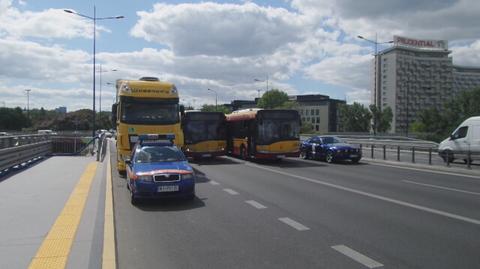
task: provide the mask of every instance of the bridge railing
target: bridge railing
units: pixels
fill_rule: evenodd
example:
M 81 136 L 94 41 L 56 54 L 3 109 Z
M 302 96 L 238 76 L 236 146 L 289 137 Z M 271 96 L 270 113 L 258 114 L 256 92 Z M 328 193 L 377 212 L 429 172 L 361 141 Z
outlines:
M 27 135 L 18 135 L 4 136 L 0 136 L 0 149 L 2 149 L 21 146 L 50 140 L 51 135 L 37 134 L 31 134 Z
M 42 157 L 51 153 L 52 147 L 51 141 L 43 141 L 9 148 L 0 149 L 0 170 L 2 172 L 18 165 L 25 166 L 29 164 L 37 158 Z

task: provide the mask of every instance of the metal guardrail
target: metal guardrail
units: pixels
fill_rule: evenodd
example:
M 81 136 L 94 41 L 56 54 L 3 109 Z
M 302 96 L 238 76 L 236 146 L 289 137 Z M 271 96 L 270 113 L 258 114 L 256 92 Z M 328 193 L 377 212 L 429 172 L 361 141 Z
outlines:
M 410 145 L 390 145 L 383 143 L 368 143 L 366 144 L 358 143 L 362 152 L 362 156 L 369 157 L 373 159 L 394 160 L 415 163 L 420 163 L 418 156 L 422 156 L 424 164 L 432 165 L 434 159 L 440 157 L 446 166 L 450 166 L 453 160 L 463 160 L 469 170 L 472 168 L 472 162 L 476 161 L 480 161 L 480 152 L 474 151 L 453 151 L 439 152 L 438 147 L 434 147 Z
M 0 149 L 0 170 L 4 170 L 17 165 L 25 164 L 37 157 L 43 156 L 47 155 L 51 153 L 51 141 L 43 141 L 41 142 L 33 143 L 31 144 L 14 147 L 4 149 Z
M 11 148 L 9 147 L 14 147 L 36 143 L 43 141 L 47 141 L 50 140 L 51 135 L 38 134 L 35 134 L 31 135 L 20 135 L 4 136 L 0 136 L 0 149 Z

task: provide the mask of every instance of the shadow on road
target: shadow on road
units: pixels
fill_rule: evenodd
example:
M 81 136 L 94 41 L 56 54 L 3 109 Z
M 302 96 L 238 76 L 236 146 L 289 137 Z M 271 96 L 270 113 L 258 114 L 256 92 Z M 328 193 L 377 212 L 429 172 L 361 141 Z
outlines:
M 207 200 L 207 198 L 200 198 L 196 196 L 193 200 L 187 200 L 179 198 L 168 198 L 151 200 L 145 199 L 147 200 L 142 200 L 138 202 L 137 208 L 143 211 L 151 212 L 160 211 L 181 211 L 190 210 L 206 206 L 204 200 Z
M 284 168 L 294 168 L 313 167 L 317 167 L 328 166 L 324 163 L 315 161 L 308 161 L 300 159 L 290 158 L 284 158 L 286 159 L 278 160 L 256 160 L 254 161 L 255 163 L 264 165 L 269 166 Z
M 210 179 L 201 171 L 195 168 L 193 168 L 193 169 L 195 173 L 196 179 L 195 183 L 205 183 L 210 181 Z
M 228 158 L 222 157 L 215 157 L 217 158 L 213 158 L 193 159 L 189 159 L 189 162 L 199 165 L 226 165 L 237 164 L 241 164 L 241 162 L 232 160 Z

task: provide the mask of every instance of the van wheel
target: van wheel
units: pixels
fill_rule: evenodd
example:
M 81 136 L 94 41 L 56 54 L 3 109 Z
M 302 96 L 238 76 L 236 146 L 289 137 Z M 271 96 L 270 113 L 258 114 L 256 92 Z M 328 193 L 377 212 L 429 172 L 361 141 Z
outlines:
M 452 152 L 448 150 L 442 152 L 441 157 L 444 161 L 445 162 L 449 161 L 448 162 L 450 163 L 454 161 L 454 157 Z M 448 155 L 448 160 L 447 158 Z

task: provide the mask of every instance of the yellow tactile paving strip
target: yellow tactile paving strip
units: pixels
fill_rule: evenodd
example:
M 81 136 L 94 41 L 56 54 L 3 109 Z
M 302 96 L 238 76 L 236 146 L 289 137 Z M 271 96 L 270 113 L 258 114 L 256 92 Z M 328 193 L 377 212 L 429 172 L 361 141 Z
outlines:
M 65 268 L 70 251 L 81 219 L 91 185 L 95 175 L 98 164 L 96 162 L 92 162 L 87 167 L 71 194 L 62 211 L 58 217 L 29 265 L 29 269 L 48 269 Z
M 112 185 L 111 164 L 110 157 L 110 153 L 109 155 L 107 167 L 106 185 L 105 206 L 104 229 L 104 241 L 103 250 L 102 269 L 116 269 L 116 262 L 115 243 L 113 205 Z

